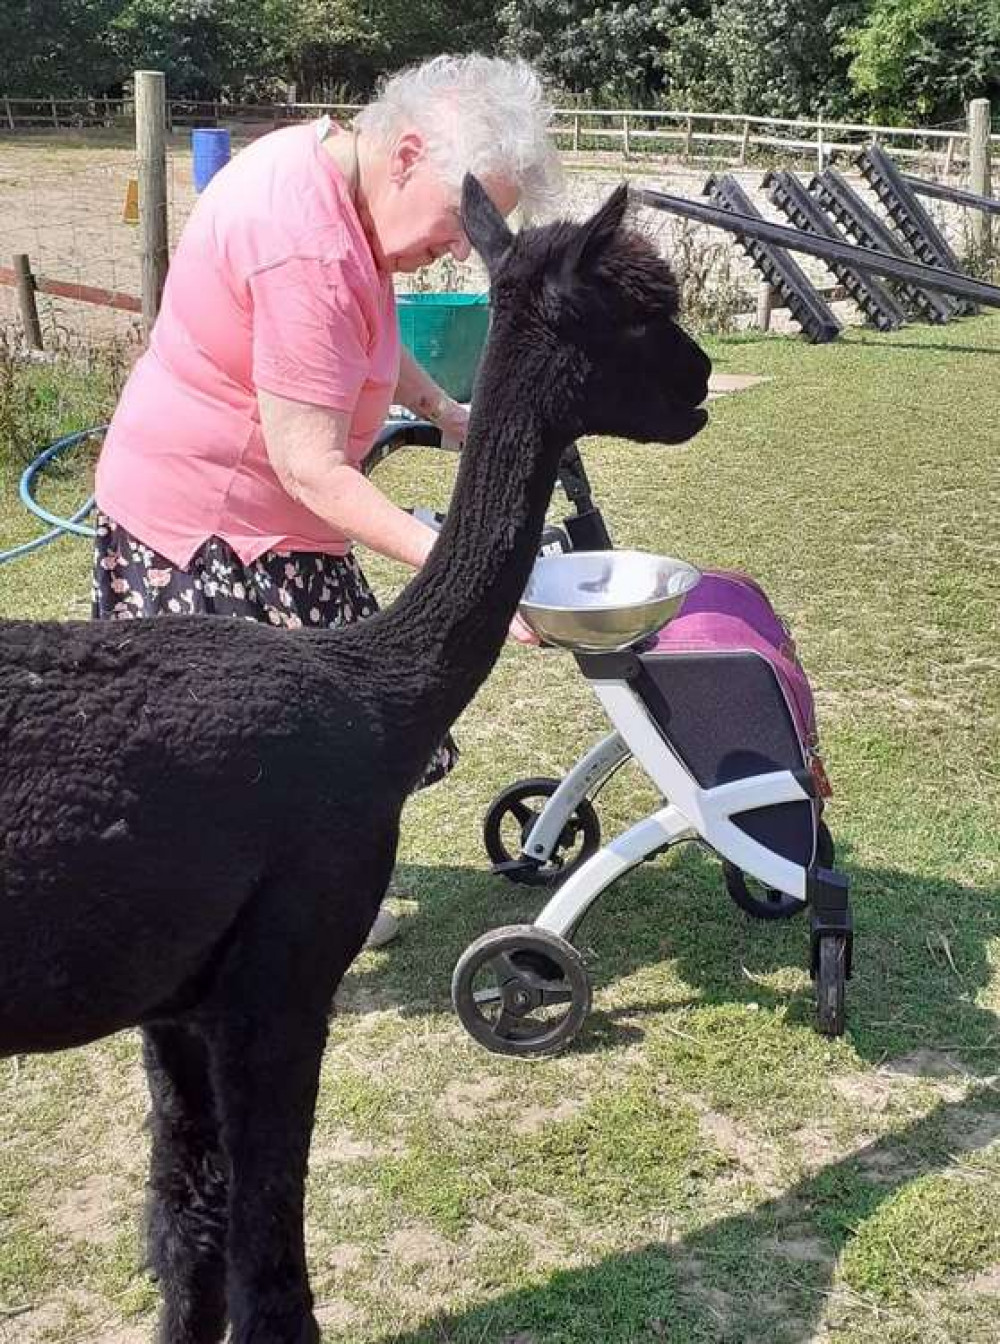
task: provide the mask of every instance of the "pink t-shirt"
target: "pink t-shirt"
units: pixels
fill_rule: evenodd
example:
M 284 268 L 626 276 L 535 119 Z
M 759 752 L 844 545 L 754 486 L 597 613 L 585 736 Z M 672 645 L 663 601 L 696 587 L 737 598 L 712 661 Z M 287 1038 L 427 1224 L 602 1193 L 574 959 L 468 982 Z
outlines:
M 159 314 L 149 346 L 133 370 L 112 421 L 97 468 L 96 496 L 100 510 L 182 568 L 208 536 L 224 537 L 245 563 L 272 548 L 344 554 L 350 540 L 294 499 L 282 487 L 269 462 L 261 430 L 256 389 L 351 414 L 347 455 L 358 468 L 385 418 L 398 381 L 400 346 L 391 276 L 379 274 L 344 180 L 321 141 L 322 122 L 272 132 L 251 145 L 215 176 L 194 207 L 171 262 Z

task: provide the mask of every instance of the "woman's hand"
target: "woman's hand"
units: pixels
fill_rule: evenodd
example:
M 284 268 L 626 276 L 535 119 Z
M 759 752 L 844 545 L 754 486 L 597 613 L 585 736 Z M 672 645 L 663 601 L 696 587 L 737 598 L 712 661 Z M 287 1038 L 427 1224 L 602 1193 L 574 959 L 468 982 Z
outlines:
M 523 645 L 539 646 L 541 642 L 539 638 L 518 613 L 515 613 L 510 625 L 508 633 L 508 638 Z
M 433 418 L 442 432 L 442 446 L 460 447 L 464 442 L 467 435 L 470 412 L 468 407 L 443 395 L 439 404 L 439 413 Z
M 352 540 L 360 542 L 380 554 L 419 569 L 437 540 L 437 531 L 400 509 L 346 459 L 351 416 L 329 408 L 293 401 L 259 389 L 257 398 L 267 454 L 279 481 L 288 494 Z
M 429 420 L 441 429 L 446 446 L 460 446 L 466 438 L 469 416 L 468 408 L 457 402 L 443 390 L 417 362 L 404 345 L 400 354 L 400 367 L 395 396 L 395 400 L 419 416 Z

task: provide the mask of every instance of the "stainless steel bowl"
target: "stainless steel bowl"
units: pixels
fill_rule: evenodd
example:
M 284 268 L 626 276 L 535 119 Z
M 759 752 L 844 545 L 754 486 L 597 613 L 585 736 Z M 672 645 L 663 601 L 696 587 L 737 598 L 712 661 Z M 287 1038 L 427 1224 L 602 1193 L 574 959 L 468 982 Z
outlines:
M 702 577 L 698 569 L 678 559 L 636 551 L 569 552 L 537 559 L 519 606 L 520 614 L 543 642 L 581 652 L 604 652 L 624 649 L 660 629 L 676 614 L 684 597 Z

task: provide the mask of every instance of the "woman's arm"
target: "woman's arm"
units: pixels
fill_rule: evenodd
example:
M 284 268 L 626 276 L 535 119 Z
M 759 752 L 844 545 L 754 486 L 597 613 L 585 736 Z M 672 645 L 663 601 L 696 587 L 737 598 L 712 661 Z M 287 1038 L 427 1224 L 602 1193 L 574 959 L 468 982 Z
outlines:
M 340 531 L 378 553 L 419 569 L 436 541 L 437 533 L 392 503 L 371 481 L 348 464 L 346 452 L 350 422 L 350 414 L 261 391 L 257 394 L 266 449 L 271 465 L 286 492 Z
M 295 499 L 352 539 L 385 556 L 418 568 L 424 563 L 437 538 L 437 532 L 393 504 L 369 479 L 347 464 L 346 452 L 350 414 L 311 404 L 296 402 L 271 393 L 257 391 L 267 456 L 284 489 Z M 538 639 L 515 613 L 508 636 L 521 644 L 538 644 Z
M 460 443 L 465 439 L 468 421 L 468 410 L 448 395 L 416 361 L 404 345 L 401 350 L 400 370 L 395 395 L 396 401 L 441 428 L 445 437 Z

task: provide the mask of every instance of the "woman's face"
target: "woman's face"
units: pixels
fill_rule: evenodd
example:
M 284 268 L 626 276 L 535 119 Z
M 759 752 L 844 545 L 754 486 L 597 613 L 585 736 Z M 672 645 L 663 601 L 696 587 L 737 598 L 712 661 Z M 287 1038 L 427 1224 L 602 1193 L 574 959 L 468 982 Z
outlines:
M 385 270 L 412 273 L 447 254 L 462 262 L 468 258 L 471 248 L 462 228 L 459 208 L 460 190 L 444 182 L 438 170 L 428 157 L 422 137 L 414 130 L 400 136 L 384 163 L 383 179 L 369 199 L 369 207 Z M 483 184 L 494 203 L 504 216 L 510 215 L 517 203 L 519 193 L 512 183 L 503 179 L 486 179 Z

